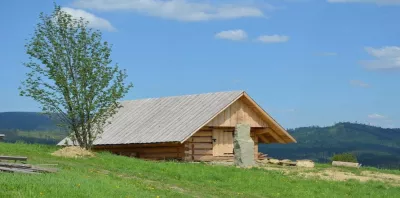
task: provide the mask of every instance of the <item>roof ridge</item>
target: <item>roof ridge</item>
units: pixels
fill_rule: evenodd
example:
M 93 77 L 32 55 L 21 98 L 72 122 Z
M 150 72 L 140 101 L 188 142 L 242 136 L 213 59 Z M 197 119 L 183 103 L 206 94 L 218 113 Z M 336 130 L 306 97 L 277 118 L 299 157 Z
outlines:
M 214 94 L 231 93 L 235 92 L 240 93 L 246 92 L 243 90 L 233 90 L 231 91 L 227 91 L 209 92 L 205 93 L 191 94 L 178 95 L 172 96 L 154 97 L 145 98 L 141 98 L 129 100 L 123 100 L 119 102 L 122 102 L 138 101 L 141 100 L 157 99 L 172 98 L 181 97 L 196 96 L 203 95 Z

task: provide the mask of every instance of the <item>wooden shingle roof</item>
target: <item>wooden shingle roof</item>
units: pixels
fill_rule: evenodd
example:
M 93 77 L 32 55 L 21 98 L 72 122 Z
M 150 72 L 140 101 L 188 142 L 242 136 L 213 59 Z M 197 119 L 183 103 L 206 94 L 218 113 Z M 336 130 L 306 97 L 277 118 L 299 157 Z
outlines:
M 134 100 L 121 102 L 122 108 L 110 119 L 111 123 L 104 128 L 104 132 L 99 139 L 94 140 L 94 145 L 134 144 L 143 143 L 180 142 L 184 141 L 205 125 L 227 107 L 241 97 L 247 94 L 243 91 L 232 91 L 228 92 L 221 92 L 169 97 Z M 296 142 L 291 136 L 278 125 L 276 127 L 283 130 L 286 135 L 289 142 Z M 65 145 L 65 139 L 58 144 Z

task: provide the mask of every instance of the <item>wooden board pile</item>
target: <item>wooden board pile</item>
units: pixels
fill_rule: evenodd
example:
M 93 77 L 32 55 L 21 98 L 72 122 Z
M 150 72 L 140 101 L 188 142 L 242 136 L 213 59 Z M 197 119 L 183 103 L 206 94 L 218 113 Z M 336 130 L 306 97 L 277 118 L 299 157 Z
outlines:
M 267 157 L 267 158 L 258 160 L 259 164 L 271 164 L 285 166 L 292 166 L 303 167 L 312 168 L 316 165 L 315 164 L 312 160 L 301 160 L 293 161 L 286 159 L 283 160 L 275 159 Z
M 268 158 L 268 155 L 260 152 L 258 154 L 258 158 L 256 159 L 260 160 L 263 160 Z
M 13 172 L 26 173 L 34 174 L 45 173 L 50 173 L 57 172 L 58 170 L 54 168 L 44 168 L 36 166 L 29 164 L 22 163 L 18 163 L 2 162 L 3 161 L 27 161 L 27 157 L 11 156 L 0 156 L 0 172 L 8 172 L 15 173 Z

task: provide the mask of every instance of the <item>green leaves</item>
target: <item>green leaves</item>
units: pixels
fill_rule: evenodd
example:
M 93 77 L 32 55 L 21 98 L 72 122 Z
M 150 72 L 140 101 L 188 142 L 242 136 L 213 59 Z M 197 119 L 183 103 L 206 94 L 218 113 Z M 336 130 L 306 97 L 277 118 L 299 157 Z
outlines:
M 70 15 L 62 11 L 57 4 L 51 16 L 41 13 L 39 17 L 41 22 L 37 25 L 33 36 L 26 45 L 26 52 L 29 56 L 29 61 L 24 64 L 30 71 L 20 88 L 20 95 L 30 97 L 39 102 L 44 112 L 55 113 L 71 133 L 71 138 L 76 140 L 81 147 L 90 148 L 97 137 L 101 134 L 108 119 L 115 114 L 119 106 L 117 101 L 123 97 L 132 87 L 132 83 L 124 84 L 127 75 L 125 70 L 120 70 L 117 65 L 111 65 L 111 47 L 107 42 L 103 42 L 101 32 L 87 27 L 88 22 L 83 19 L 75 19 Z

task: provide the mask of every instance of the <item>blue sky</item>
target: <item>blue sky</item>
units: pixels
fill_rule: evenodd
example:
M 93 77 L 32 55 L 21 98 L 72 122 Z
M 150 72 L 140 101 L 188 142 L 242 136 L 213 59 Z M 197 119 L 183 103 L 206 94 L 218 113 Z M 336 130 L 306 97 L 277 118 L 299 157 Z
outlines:
M 400 0 L 271 0 L 267 1 L 255 0 L 230 1 L 158 0 L 60 0 L 56 2 L 73 16 L 86 18 L 92 27 L 102 30 L 104 39 L 113 44 L 112 59 L 127 70 L 130 80 L 135 86 L 124 99 L 131 99 L 234 90 L 245 90 L 266 110 L 286 128 L 313 125 L 330 125 L 340 121 L 354 121 L 386 127 L 400 127 L 399 89 L 400 81 L 400 26 L 398 20 L 400 16 Z M 29 39 L 32 34 L 40 12 L 50 13 L 53 8 L 53 0 L 34 1 L 0 1 L 1 30 L 0 35 L 0 83 L 1 87 L 0 111 L 39 111 L 39 105 L 31 99 L 20 97 L 17 89 L 27 71 L 21 63 L 28 60 L 24 50 L 25 39 Z

